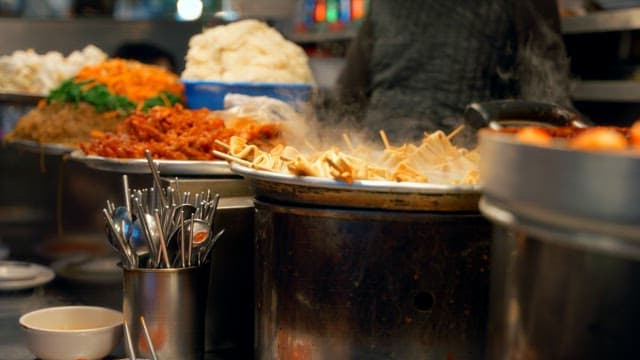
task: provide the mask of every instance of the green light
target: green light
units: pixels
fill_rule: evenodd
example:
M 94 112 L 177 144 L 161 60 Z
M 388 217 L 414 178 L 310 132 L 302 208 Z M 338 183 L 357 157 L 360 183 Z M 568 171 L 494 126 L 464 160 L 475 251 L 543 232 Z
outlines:
M 339 15 L 339 0 L 328 0 L 327 3 L 326 14 L 326 18 L 327 22 L 332 23 L 338 21 Z

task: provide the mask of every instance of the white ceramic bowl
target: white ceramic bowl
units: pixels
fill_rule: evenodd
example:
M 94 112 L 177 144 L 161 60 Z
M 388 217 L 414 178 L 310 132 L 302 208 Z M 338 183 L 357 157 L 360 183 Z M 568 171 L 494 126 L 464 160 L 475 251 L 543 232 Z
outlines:
M 111 353 L 123 338 L 123 314 L 118 311 L 102 307 L 86 306 L 64 306 L 40 309 L 20 316 L 19 322 L 25 334 L 29 350 L 37 357 L 43 360 L 102 359 Z

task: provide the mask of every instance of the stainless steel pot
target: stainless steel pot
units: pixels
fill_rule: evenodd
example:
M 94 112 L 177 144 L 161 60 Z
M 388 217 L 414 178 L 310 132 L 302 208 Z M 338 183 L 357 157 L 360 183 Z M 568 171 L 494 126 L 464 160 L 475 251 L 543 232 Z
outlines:
M 482 213 L 496 224 L 492 252 L 492 279 L 489 342 L 489 359 L 574 359 L 639 358 L 640 350 L 635 343 L 640 332 L 640 289 L 637 285 L 640 278 L 640 186 L 640 155 L 628 153 L 601 153 L 570 151 L 559 147 L 541 147 L 522 144 L 503 134 L 482 133 L 480 137 L 481 170 L 484 194 L 480 204 Z
M 324 209 L 260 202 L 256 203 L 256 296 L 257 306 L 256 323 L 257 359 L 447 359 L 481 359 L 483 355 L 488 299 L 488 257 L 490 230 L 487 222 L 477 213 L 459 213 L 397 212 L 381 210 Z
M 422 192 L 377 187 L 372 184 L 342 184 L 331 180 L 316 182 L 298 178 L 286 178 L 234 167 L 249 179 L 256 194 L 256 274 L 256 341 L 255 350 L 257 359 L 482 359 L 484 351 L 488 296 L 488 277 L 490 225 L 477 211 L 478 191 L 442 187 L 438 193 L 426 185 Z M 452 204 L 466 204 L 460 212 L 451 210 Z M 466 208 L 475 199 L 475 207 Z M 413 211 L 407 209 L 410 203 L 415 207 Z

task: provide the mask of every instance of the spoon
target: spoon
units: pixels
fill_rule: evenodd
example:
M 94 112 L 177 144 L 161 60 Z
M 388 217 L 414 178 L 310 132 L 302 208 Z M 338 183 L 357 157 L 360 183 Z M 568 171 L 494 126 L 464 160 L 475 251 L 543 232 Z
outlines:
M 197 219 L 187 219 L 183 220 L 184 226 L 179 226 L 171 233 L 169 242 L 179 244 L 181 243 L 179 236 L 183 236 L 182 229 L 185 229 L 184 237 L 188 239 L 192 239 L 192 249 L 196 249 L 202 246 L 209 238 L 211 234 L 211 230 L 209 225 L 206 220 L 195 218 Z
M 137 263 L 135 256 L 132 252 L 128 244 L 124 238 L 123 233 L 119 231 L 114 222 L 107 209 L 103 209 L 103 214 L 108 225 L 109 235 L 108 233 L 109 240 L 112 245 L 116 250 L 122 257 L 124 262 L 131 268 Z
M 204 263 L 215 246 L 217 244 L 218 240 L 224 232 L 226 230 L 222 229 L 208 242 L 208 243 L 199 254 L 198 260 L 198 264 Z
M 118 231 L 123 232 L 127 238 L 132 237 L 133 228 L 131 225 L 131 214 L 127 208 L 122 206 L 118 206 L 120 207 L 116 207 L 112 214 L 112 217 Z M 124 229 L 120 229 L 122 223 L 124 223 Z
M 121 226 L 123 219 L 121 214 L 116 215 L 116 209 L 118 208 L 113 208 L 113 210 L 108 210 L 111 206 L 107 203 L 107 208 L 102 210 L 105 212 L 105 217 L 109 216 L 112 220 L 112 225 L 108 223 L 105 224 L 105 229 L 109 243 L 113 249 L 121 253 L 122 249 L 116 236 L 115 233 L 122 233 Z M 126 227 L 126 220 L 125 222 L 125 229 Z M 121 213 L 121 211 L 118 212 Z
M 139 230 L 135 231 L 130 240 L 132 246 L 139 255 L 150 254 L 152 259 L 157 258 L 160 240 L 159 229 L 154 216 L 145 212 L 138 198 L 134 198 L 135 207 L 137 212 L 137 218 L 133 226 Z

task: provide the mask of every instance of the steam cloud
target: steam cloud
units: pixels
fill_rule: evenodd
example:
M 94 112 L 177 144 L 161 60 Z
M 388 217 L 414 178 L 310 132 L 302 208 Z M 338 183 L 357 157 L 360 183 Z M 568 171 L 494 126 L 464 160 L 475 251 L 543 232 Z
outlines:
M 524 43 L 519 44 L 519 49 L 516 61 L 515 76 L 519 84 L 520 97 L 524 100 L 551 102 L 569 108 L 573 108 L 572 102 L 570 98 L 570 60 L 566 53 L 563 40 L 560 34 L 552 29 L 546 21 L 534 11 L 530 11 L 535 18 L 534 25 L 530 32 L 530 36 L 526 37 Z

